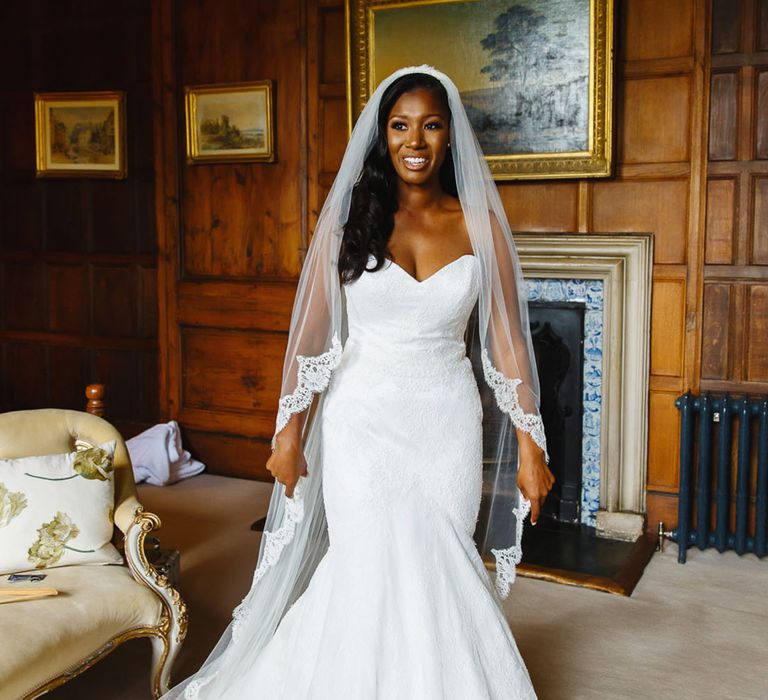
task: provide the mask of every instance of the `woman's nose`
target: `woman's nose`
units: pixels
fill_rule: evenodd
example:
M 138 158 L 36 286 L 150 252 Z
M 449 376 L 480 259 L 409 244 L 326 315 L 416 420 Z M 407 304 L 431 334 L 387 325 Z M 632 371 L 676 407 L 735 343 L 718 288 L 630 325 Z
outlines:
M 419 129 L 409 130 L 407 141 L 407 145 L 412 148 L 421 146 L 424 142 L 423 135 Z

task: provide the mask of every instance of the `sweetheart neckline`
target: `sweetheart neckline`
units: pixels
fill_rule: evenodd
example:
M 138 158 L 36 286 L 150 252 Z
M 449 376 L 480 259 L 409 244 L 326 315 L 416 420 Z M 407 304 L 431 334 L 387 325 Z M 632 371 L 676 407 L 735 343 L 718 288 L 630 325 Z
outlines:
M 476 258 L 476 255 L 472 254 L 464 254 L 441 267 L 433 273 L 421 280 L 417 279 L 396 262 L 389 258 L 384 258 L 393 266 L 397 268 L 417 285 L 422 285 L 439 274 L 443 271 L 457 263 L 464 258 Z

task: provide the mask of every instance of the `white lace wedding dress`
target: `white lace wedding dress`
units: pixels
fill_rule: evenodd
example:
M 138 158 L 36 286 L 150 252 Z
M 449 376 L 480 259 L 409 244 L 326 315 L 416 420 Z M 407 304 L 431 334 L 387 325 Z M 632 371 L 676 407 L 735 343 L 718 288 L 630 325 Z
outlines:
M 479 291 L 479 266 L 474 255 L 463 255 L 421 282 L 391 261 L 346 286 L 348 337 L 326 392 L 322 423 L 323 491 L 330 545 L 304 592 L 290 608 L 252 668 L 245 670 L 225 700 L 304 700 L 527 700 L 536 696 L 492 582 L 473 540 L 480 504 L 482 481 L 482 410 L 478 387 L 465 349 L 464 332 Z

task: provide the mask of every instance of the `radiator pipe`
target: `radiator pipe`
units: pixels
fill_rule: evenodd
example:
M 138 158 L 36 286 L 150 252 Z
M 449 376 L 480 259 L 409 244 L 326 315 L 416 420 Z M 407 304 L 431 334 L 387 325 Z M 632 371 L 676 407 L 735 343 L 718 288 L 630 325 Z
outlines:
M 730 464 L 732 442 L 731 407 L 730 399 L 727 395 L 723 399 L 720 414 L 717 486 L 716 499 L 716 528 L 715 546 L 721 554 L 727 547 L 728 536 Z
M 693 418 L 692 395 L 688 391 L 676 402 L 681 412 L 680 472 L 680 479 L 678 503 L 678 522 L 676 530 L 678 545 L 678 563 L 685 563 L 689 538 L 691 494 L 690 488 L 692 465 L 693 427 Z
M 699 408 L 700 415 L 699 422 L 699 470 L 697 484 L 697 525 L 695 543 L 701 551 L 709 546 L 711 490 L 711 436 L 712 408 L 709 393 L 701 397 Z
M 766 541 L 766 531 L 768 524 L 768 398 L 760 402 L 758 444 L 758 460 L 755 523 L 755 554 L 759 557 L 765 556 L 767 552 Z
M 736 499 L 736 524 L 734 549 L 741 556 L 746 550 L 748 502 L 750 441 L 751 407 L 751 400 L 746 397 L 740 402 L 739 413 L 739 430 L 737 468 Z

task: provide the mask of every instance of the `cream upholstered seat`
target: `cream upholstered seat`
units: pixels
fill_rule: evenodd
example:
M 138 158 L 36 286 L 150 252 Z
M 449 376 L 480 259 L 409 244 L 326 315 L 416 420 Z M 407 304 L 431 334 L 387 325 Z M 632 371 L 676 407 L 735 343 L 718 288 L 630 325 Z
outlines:
M 63 453 L 81 446 L 92 446 L 115 440 L 114 470 L 115 490 L 114 522 L 124 537 L 126 566 L 85 564 L 45 569 L 45 585 L 58 589 L 58 596 L 0 605 L 0 700 L 32 699 L 39 696 L 82 672 L 127 639 L 149 636 L 153 646 L 152 693 L 157 698 L 169 688 L 171 666 L 186 634 L 187 621 L 186 607 L 177 591 L 147 562 L 143 546 L 145 536 L 161 524 L 156 515 L 144 512 L 137 498 L 131 463 L 122 437 L 110 423 L 92 414 L 60 409 L 41 409 L 0 414 L 0 459 Z

